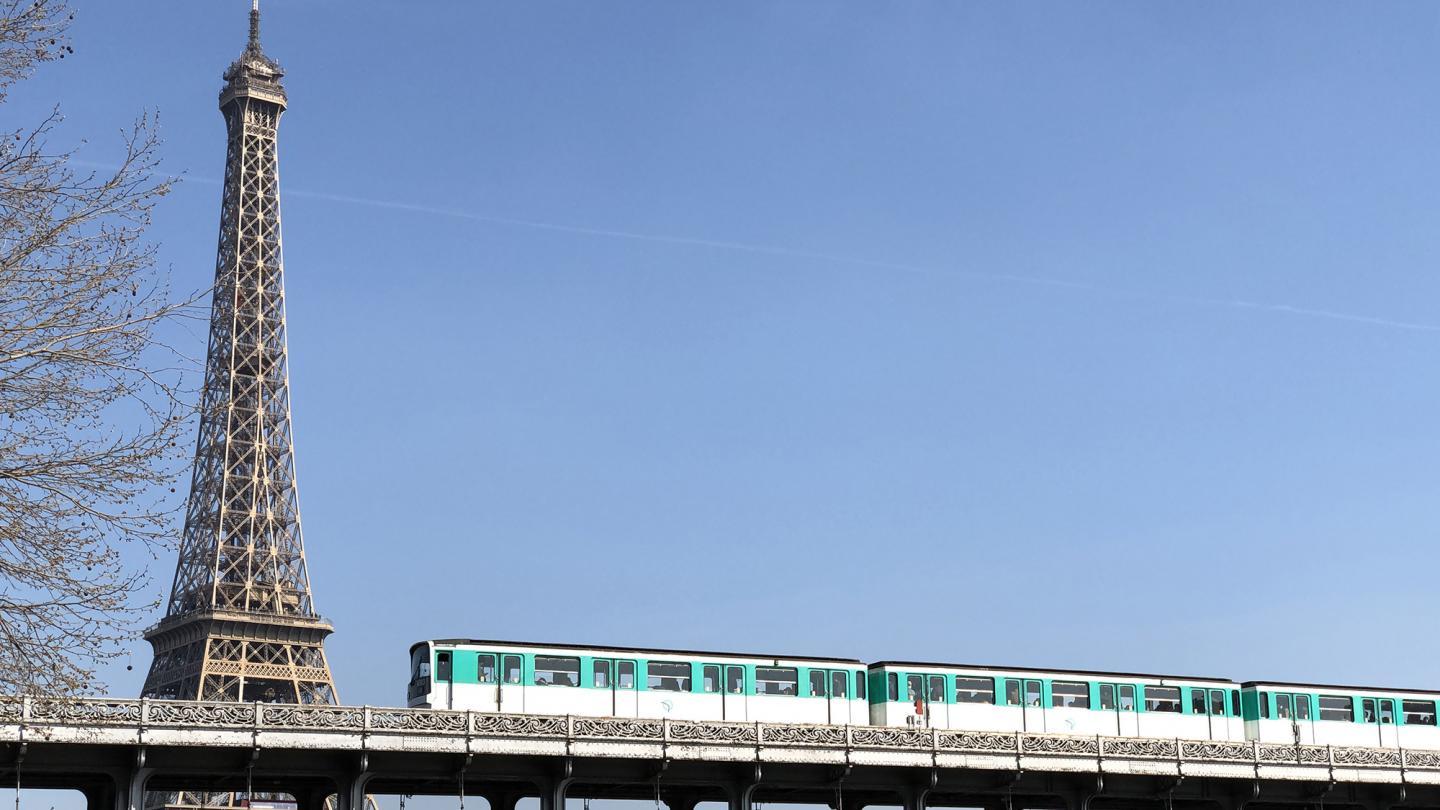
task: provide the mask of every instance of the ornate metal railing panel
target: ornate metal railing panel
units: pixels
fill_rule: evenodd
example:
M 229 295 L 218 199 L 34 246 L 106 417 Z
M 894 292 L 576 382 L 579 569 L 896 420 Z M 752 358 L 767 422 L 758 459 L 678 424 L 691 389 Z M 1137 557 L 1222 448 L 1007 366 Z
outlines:
M 144 744 L 354 750 L 454 751 L 467 753 L 685 759 L 723 758 L 734 761 L 821 762 L 961 768 L 1148 773 L 1262 779 L 1400 782 L 1440 785 L 1440 751 L 1407 749 L 946 730 L 905 727 L 845 726 L 506 714 L 393 708 L 187 701 L 23 698 L 0 698 L 0 742 L 95 744 Z

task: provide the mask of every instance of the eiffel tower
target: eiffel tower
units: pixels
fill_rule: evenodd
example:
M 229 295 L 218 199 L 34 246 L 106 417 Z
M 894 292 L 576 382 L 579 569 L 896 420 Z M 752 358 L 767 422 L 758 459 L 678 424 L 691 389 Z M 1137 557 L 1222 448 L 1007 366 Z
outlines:
M 287 106 L 281 67 L 261 50 L 259 0 L 252 0 L 248 46 L 226 72 L 218 103 L 229 132 L 217 261 L 199 431 L 179 558 L 165 617 L 144 634 L 155 650 L 142 695 L 151 698 L 332 704 L 338 701 L 322 643 L 334 628 L 315 611 L 302 540 L 294 467 L 287 360 L 277 156 L 277 122 Z

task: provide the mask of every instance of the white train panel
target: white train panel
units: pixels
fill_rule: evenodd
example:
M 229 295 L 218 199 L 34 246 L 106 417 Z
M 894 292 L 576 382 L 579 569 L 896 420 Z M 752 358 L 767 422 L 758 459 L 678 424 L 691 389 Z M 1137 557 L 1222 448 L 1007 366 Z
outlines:
M 413 647 L 409 705 L 493 712 L 690 719 L 716 721 L 913 726 L 982 731 L 1200 739 L 1440 750 L 1437 710 L 1440 693 L 1290 684 L 1254 683 L 1118 673 L 1010 669 L 899 662 L 864 665 L 854 660 L 749 656 L 732 654 L 455 641 L 422 643 Z

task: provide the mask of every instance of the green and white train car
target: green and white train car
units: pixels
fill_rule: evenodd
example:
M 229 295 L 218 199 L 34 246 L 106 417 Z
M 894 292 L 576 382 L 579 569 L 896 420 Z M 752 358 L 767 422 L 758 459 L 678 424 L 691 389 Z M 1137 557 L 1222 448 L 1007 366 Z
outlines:
M 459 709 L 493 712 L 632 717 L 673 717 L 686 719 L 836 724 L 869 723 L 864 664 L 857 660 L 574 645 L 554 645 L 476 640 L 433 640 L 412 645 L 408 706 Z
M 1247 737 L 1264 742 L 1345 745 L 1353 746 L 1440 749 L 1440 730 L 1437 726 L 1437 692 L 1269 682 L 1247 682 L 1241 687 Z
M 1128 673 L 888 661 L 867 665 L 852 659 L 450 639 L 419 642 L 412 646 L 408 706 L 493 712 L 860 725 L 918 726 L 965 730 L 1311 744 L 1440 750 L 1440 692 L 1220 679 Z
M 922 725 L 947 729 L 1200 739 L 1239 741 L 1246 739 L 1239 684 L 1227 679 L 1178 677 L 1127 673 L 982 667 L 965 665 L 886 661 L 869 665 L 870 721 L 877 725 Z

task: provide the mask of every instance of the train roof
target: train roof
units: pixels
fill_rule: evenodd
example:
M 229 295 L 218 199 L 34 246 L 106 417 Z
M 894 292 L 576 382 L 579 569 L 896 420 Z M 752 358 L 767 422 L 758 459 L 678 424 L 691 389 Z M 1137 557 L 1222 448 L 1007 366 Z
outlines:
M 481 646 L 490 645 L 595 651 L 624 651 L 638 653 L 657 653 L 675 655 L 709 656 L 735 658 L 749 658 L 767 660 L 787 660 L 843 663 L 864 667 L 865 663 L 859 659 L 836 657 L 826 657 L 788 654 L 778 655 L 764 653 L 730 652 L 609 645 L 575 644 L 510 641 L 490 639 L 430 639 L 417 642 L 410 647 L 411 651 L 423 644 L 460 644 Z
M 1430 689 L 1413 689 L 1350 685 L 1302 683 L 1286 681 L 1258 680 L 1243 682 L 1242 688 L 1279 687 L 1285 689 L 1308 690 L 1321 690 L 1326 689 L 1395 694 L 1404 693 L 1422 694 L 1433 696 L 1440 696 L 1440 690 Z
M 868 665 L 872 667 L 913 667 L 967 669 L 1002 672 L 1056 673 L 1091 676 L 1143 678 L 1161 680 L 1208 681 L 1222 682 L 1239 685 L 1234 679 L 1226 678 L 1192 676 L 1182 675 L 1069 669 L 1060 667 L 999 666 L 956 663 L 921 662 L 911 661 L 881 661 Z

